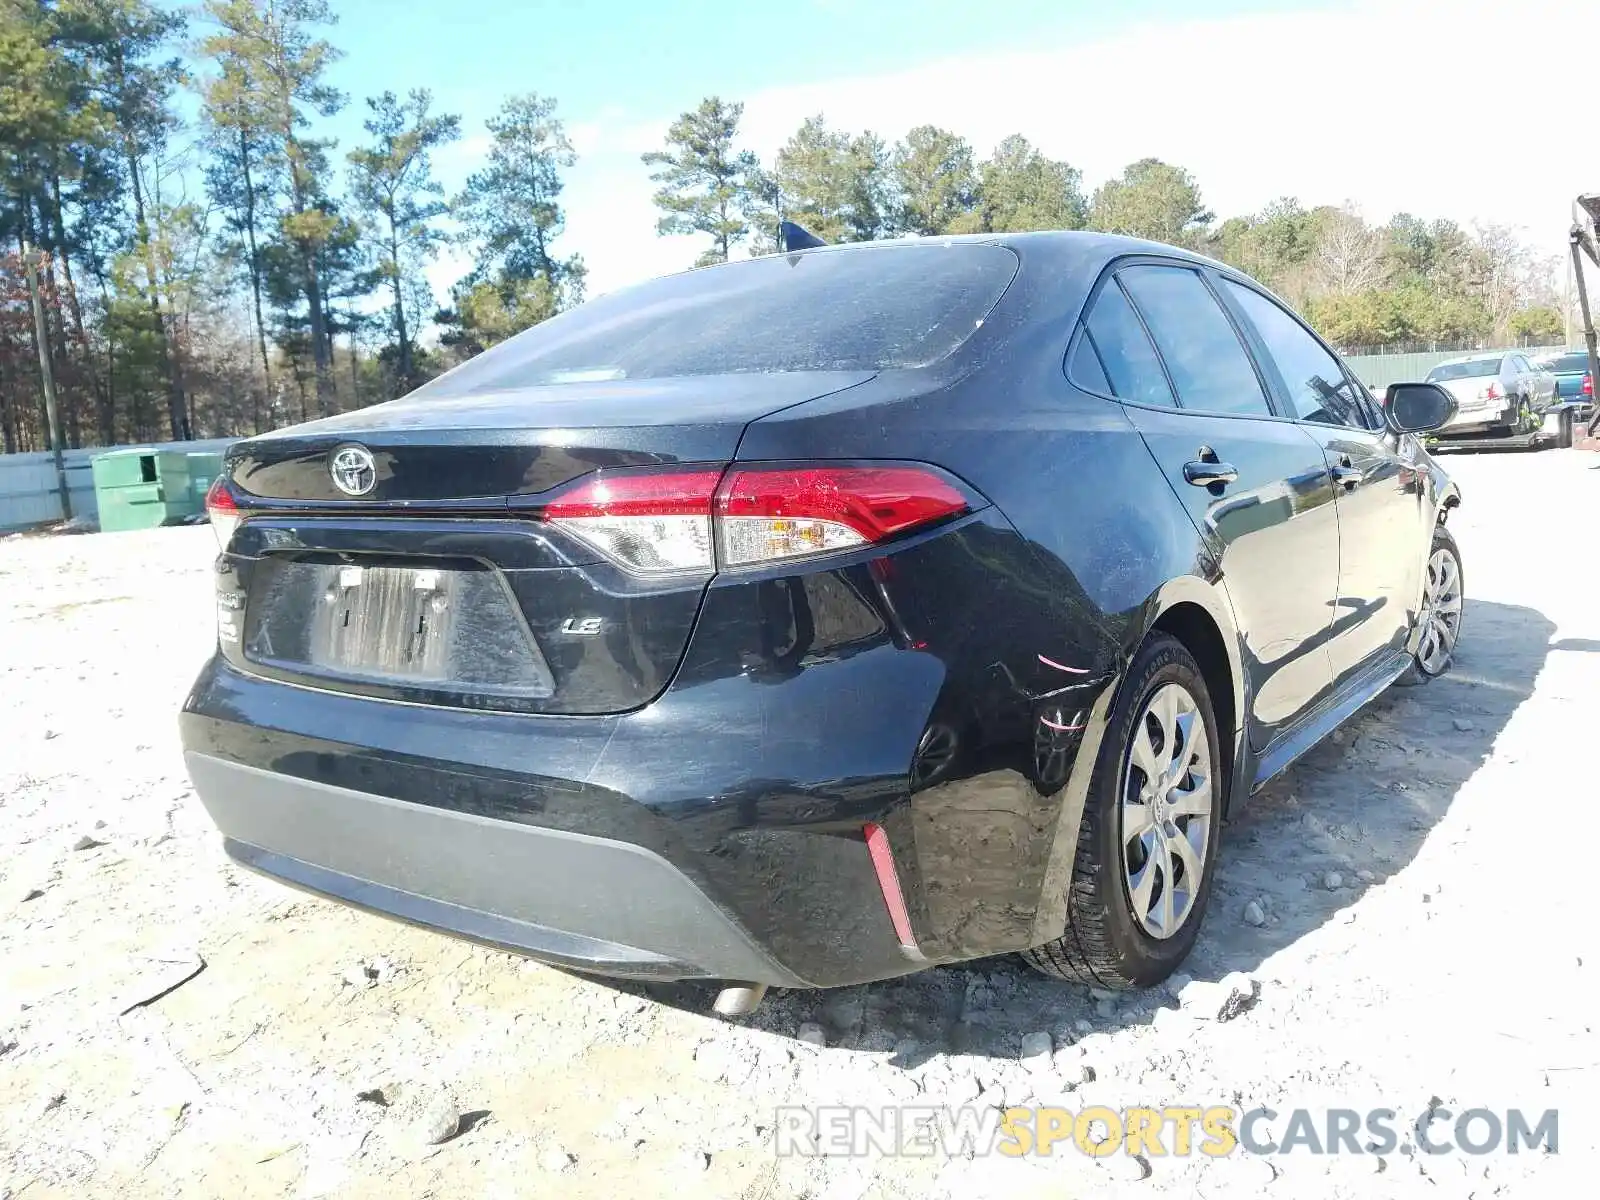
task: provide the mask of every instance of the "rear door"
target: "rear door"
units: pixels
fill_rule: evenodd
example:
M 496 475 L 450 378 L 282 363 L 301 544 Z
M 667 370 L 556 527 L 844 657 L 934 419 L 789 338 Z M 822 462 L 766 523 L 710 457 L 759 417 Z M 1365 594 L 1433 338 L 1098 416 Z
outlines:
M 1253 702 L 1247 718 L 1250 742 L 1258 751 L 1327 692 L 1332 682 L 1324 646 L 1337 588 L 1338 529 L 1332 495 L 1320 447 L 1295 424 L 1277 417 L 1238 332 L 1198 269 L 1164 262 L 1143 261 L 1127 264 L 1103 281 L 1092 300 L 1069 367 L 1078 385 L 1117 396 L 1209 546 L 1226 586 L 1245 645 Z
M 1334 483 L 1340 535 L 1339 586 L 1327 647 L 1336 686 L 1386 654 L 1401 649 L 1412 622 L 1433 516 L 1426 498 L 1420 447 L 1412 437 L 1390 433 L 1359 387 L 1351 382 L 1336 356 L 1292 314 L 1264 294 L 1232 280 L 1222 281 L 1222 293 L 1257 340 L 1259 355 L 1279 402 L 1320 445 Z
M 1525 382 L 1530 402 L 1535 409 L 1541 409 L 1546 406 L 1553 400 L 1555 388 L 1554 374 L 1537 365 L 1525 356 L 1518 354 L 1515 359 Z
M 1514 412 L 1516 408 L 1516 398 L 1523 394 L 1530 384 L 1525 366 L 1519 355 L 1509 355 L 1502 359 L 1500 371 L 1500 389 L 1506 405 Z

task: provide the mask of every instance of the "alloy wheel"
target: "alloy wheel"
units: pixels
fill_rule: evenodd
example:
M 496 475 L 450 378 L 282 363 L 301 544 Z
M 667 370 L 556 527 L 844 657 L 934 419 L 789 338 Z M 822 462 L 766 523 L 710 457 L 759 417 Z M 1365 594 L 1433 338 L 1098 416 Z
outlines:
M 1435 548 L 1428 562 L 1423 634 L 1417 650 L 1418 665 L 1429 675 L 1440 675 L 1449 664 L 1460 631 L 1463 603 L 1460 568 L 1454 553 L 1445 545 Z
M 931 724 L 923 733 L 913 758 L 912 769 L 912 782 L 915 787 L 927 786 L 936 781 L 948 771 L 955 759 L 958 746 L 958 737 L 955 730 L 944 724 Z
M 1214 793 L 1209 738 L 1197 700 L 1183 685 L 1168 682 L 1153 692 L 1135 726 L 1124 766 L 1119 835 L 1126 888 L 1133 915 L 1147 934 L 1160 940 L 1172 937 L 1193 913 L 1205 873 L 1206 856 L 1211 850 L 1211 816 Z

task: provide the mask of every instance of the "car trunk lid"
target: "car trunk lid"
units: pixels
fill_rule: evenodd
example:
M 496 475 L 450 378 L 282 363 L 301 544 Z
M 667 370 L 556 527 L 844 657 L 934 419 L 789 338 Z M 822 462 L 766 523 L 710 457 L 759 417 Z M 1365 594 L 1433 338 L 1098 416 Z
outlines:
M 1498 378 L 1494 376 L 1481 377 L 1470 377 L 1440 381 L 1438 383 L 1456 397 L 1461 411 L 1503 407 L 1505 402 Z M 1492 385 L 1496 394 L 1492 399 L 1488 394 Z
M 405 399 L 296 426 L 237 444 L 229 454 L 227 471 L 246 506 L 252 499 L 401 508 L 433 506 L 503 508 L 509 498 L 542 493 L 598 468 L 730 461 L 746 426 L 763 415 L 867 381 L 872 372 L 796 372 L 780 374 L 701 376 L 639 381 L 599 381 L 451 395 L 422 390 Z M 355 496 L 337 486 L 331 469 L 333 454 L 347 445 L 362 448 L 373 456 L 371 489 Z
M 871 372 L 806 373 L 573 383 L 493 393 L 408 399 L 250 439 L 229 452 L 226 473 L 243 516 L 218 569 L 219 636 L 224 657 L 240 668 L 284 680 L 397 700 L 514 711 L 599 715 L 645 705 L 665 687 L 683 654 L 711 571 L 648 578 L 633 574 L 539 514 L 543 504 L 573 481 L 601 469 L 700 465 L 716 470 L 732 460 L 750 420 L 864 382 Z M 340 483 L 337 471 L 347 450 L 364 470 Z

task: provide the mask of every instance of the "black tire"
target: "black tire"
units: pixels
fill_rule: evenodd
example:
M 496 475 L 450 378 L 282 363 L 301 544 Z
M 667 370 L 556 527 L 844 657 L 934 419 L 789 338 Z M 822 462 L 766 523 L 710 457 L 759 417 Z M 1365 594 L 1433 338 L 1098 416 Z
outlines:
M 1151 637 L 1135 657 L 1115 704 L 1088 791 L 1069 890 L 1067 927 L 1061 938 L 1022 953 L 1025 961 L 1046 975 L 1107 989 L 1150 988 L 1167 978 L 1187 957 L 1197 937 L 1209 898 L 1228 786 L 1209 692 L 1196 661 L 1180 641 L 1164 633 Z M 1204 726 L 1212 772 L 1210 825 L 1200 883 L 1187 917 L 1169 938 L 1155 938 L 1143 929 L 1134 914 L 1125 879 L 1120 839 L 1124 771 L 1136 725 L 1154 691 L 1168 683 L 1180 683 L 1194 700 Z
M 1453 655 L 1459 644 L 1461 633 L 1464 626 L 1464 605 L 1449 658 L 1441 670 L 1429 672 L 1414 654 L 1411 664 L 1396 682 L 1402 686 L 1421 686 L 1448 672 L 1453 663 Z M 1465 579 L 1464 566 L 1458 545 L 1449 530 L 1442 523 L 1436 525 L 1428 553 L 1430 561 L 1436 551 L 1442 548 L 1454 555 L 1463 599 L 1465 595 Z

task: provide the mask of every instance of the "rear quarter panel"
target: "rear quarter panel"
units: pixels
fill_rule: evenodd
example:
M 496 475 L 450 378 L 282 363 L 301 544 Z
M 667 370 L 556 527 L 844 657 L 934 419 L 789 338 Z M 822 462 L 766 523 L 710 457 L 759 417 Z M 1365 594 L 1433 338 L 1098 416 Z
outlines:
M 1079 305 L 1100 264 L 1030 276 L 1026 260 L 1011 293 L 973 342 L 964 370 L 887 374 L 860 388 L 769 416 L 750 425 L 738 451 L 740 459 L 893 458 L 932 462 L 960 476 L 994 502 L 1015 538 L 995 529 L 987 587 L 978 595 L 922 597 L 923 603 L 957 605 L 942 621 L 963 631 L 942 644 L 946 675 L 926 729 L 955 728 L 965 748 L 955 768 L 933 779 L 907 780 L 907 803 L 885 823 L 907 884 L 920 943 L 931 959 L 961 958 L 1036 945 L 1061 934 L 1081 814 L 1117 685 L 1131 656 L 1164 610 L 1183 601 L 1201 605 L 1221 628 L 1239 678 L 1231 612 L 1207 547 L 1119 405 L 1072 389 L 1061 363 Z

